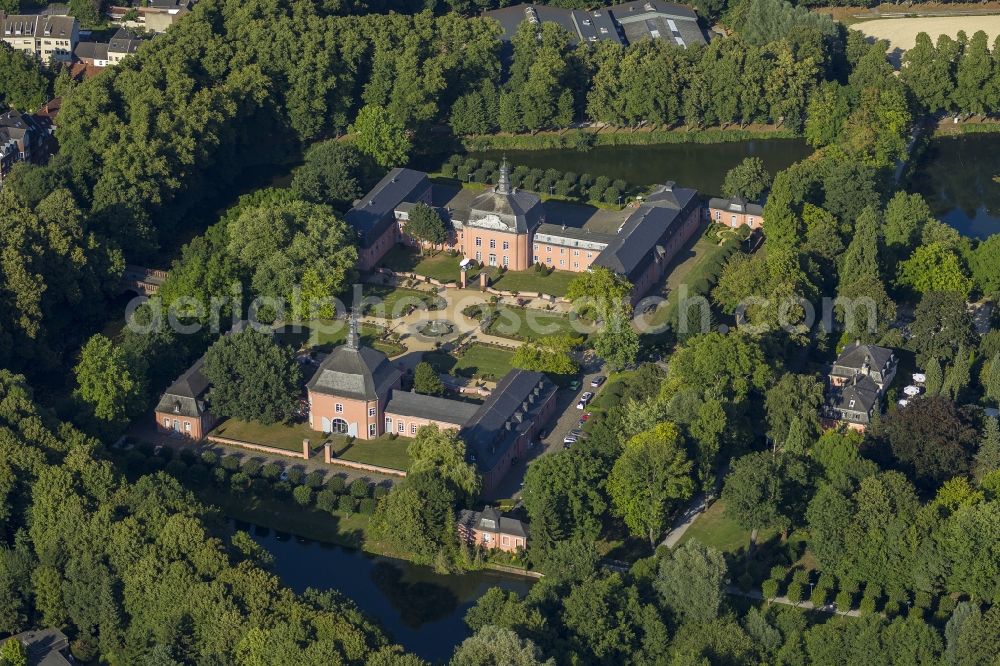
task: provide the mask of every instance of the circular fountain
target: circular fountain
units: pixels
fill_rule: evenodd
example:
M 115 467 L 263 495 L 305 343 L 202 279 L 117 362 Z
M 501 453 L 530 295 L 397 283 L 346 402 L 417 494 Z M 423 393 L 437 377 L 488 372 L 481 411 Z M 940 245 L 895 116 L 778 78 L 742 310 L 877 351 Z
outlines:
M 417 331 L 421 334 L 430 337 L 442 337 L 453 333 L 455 329 L 454 325 L 447 320 L 435 319 L 417 326 Z

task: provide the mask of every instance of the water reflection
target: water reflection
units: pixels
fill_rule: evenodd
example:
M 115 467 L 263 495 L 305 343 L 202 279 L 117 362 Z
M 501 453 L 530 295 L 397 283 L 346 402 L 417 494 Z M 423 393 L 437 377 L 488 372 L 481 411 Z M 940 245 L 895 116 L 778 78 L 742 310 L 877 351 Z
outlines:
M 965 235 L 981 238 L 1000 232 L 1000 184 L 995 179 L 1000 173 L 1000 134 L 934 138 L 923 155 L 911 181 L 909 190 L 924 195 L 936 216 Z
M 234 521 L 235 528 L 245 530 L 275 557 L 274 571 L 286 585 L 300 593 L 311 587 L 319 590 L 334 589 L 354 601 L 360 609 L 381 623 L 394 640 L 421 657 L 433 661 L 447 661 L 456 645 L 470 634 L 462 619 L 468 610 L 489 588 L 498 587 L 526 594 L 531 584 L 529 580 L 492 571 L 477 572 L 459 576 L 441 575 L 428 568 L 401 561 L 375 557 L 361 552 L 302 538 L 278 531 Z

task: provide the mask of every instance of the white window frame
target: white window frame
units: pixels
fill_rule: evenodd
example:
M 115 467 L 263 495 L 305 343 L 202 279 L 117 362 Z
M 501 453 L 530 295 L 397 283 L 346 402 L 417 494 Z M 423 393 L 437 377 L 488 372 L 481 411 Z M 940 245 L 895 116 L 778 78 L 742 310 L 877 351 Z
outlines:
M 335 406 L 335 413 L 341 414 L 344 413 L 344 405 L 341 403 L 336 403 Z
M 375 417 L 377 411 L 375 407 L 369 407 L 368 412 L 368 416 L 371 417 Z

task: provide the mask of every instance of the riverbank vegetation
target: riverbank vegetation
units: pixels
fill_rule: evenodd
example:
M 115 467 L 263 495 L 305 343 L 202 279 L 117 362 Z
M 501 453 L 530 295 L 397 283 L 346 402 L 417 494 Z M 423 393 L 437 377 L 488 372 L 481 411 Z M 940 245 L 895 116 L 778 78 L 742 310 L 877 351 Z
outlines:
M 39 626 L 61 627 L 71 639 L 70 651 L 82 663 L 99 658 L 120 663 L 276 663 L 287 658 L 302 664 L 368 660 L 387 643 L 385 636 L 345 599 L 333 593 L 291 594 L 267 569 L 268 557 L 242 532 L 222 538 L 206 529 L 207 510 L 169 475 L 153 472 L 125 482 L 104 457 L 101 446 L 67 424 L 60 425 L 33 404 L 31 393 L 23 379 L 4 371 L 0 375 L 0 567 L 0 633 L 9 634 Z

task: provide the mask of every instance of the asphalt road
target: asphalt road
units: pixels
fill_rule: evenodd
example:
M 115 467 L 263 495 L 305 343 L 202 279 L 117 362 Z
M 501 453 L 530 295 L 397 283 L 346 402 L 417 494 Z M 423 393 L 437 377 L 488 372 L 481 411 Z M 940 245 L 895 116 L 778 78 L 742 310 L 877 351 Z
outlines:
M 587 391 L 594 392 L 596 396 L 605 386 L 595 389 L 590 386 L 591 379 L 599 375 L 608 376 L 601 360 L 591 356 L 581 360 L 581 367 L 585 373 L 581 379 L 581 386 L 578 390 L 560 389 L 556 396 L 556 418 L 543 426 L 543 430 L 547 431 L 547 436 L 541 441 L 541 446 L 535 445 L 527 456 L 513 465 L 503 481 L 490 493 L 483 498 L 487 501 L 510 498 L 519 499 L 524 476 L 531 461 L 542 455 L 563 450 L 563 438 L 573 429 L 578 427 L 579 420 L 587 410 L 576 409 L 576 405 L 581 395 Z

